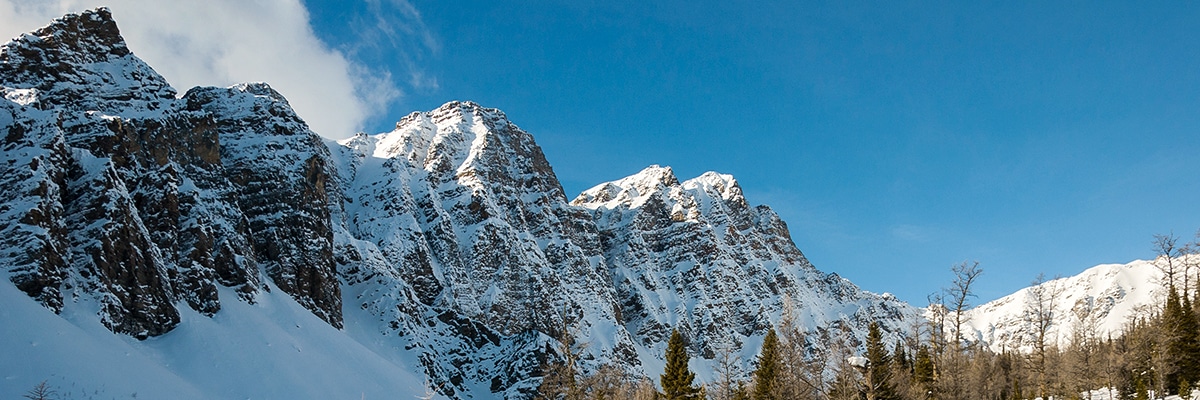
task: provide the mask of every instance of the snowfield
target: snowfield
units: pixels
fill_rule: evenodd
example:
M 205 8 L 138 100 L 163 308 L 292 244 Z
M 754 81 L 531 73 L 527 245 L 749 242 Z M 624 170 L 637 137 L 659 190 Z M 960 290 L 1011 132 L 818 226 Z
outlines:
M 59 317 L 9 284 L 0 285 L 0 383 L 0 398 L 18 398 L 43 380 L 64 398 L 79 399 L 141 398 L 148 399 L 415 399 L 425 394 L 424 379 L 404 352 L 371 342 L 372 334 L 357 331 L 360 325 L 348 317 L 345 333 L 333 328 L 277 289 L 261 294 L 256 305 L 234 300 L 225 302 L 225 308 L 212 319 L 184 308 L 182 322 L 174 331 L 143 341 L 108 331 L 99 322 L 89 304 L 76 303 Z M 233 291 L 223 287 L 221 297 L 233 298 Z

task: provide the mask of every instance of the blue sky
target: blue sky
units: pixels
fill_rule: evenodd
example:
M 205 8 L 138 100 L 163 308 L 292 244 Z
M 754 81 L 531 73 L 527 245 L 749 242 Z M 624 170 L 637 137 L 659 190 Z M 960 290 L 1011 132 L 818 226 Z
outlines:
M 597 183 L 630 175 L 651 164 L 671 165 L 683 180 L 711 170 L 735 175 L 751 203 L 771 205 L 787 220 L 796 243 L 819 269 L 840 274 L 871 291 L 890 292 L 917 304 L 949 282 L 951 265 L 977 259 L 986 272 L 977 290 L 983 302 L 1025 287 L 1038 273 L 1072 275 L 1092 265 L 1152 257 L 1151 235 L 1172 232 L 1189 240 L 1200 226 L 1200 24 L 1200 6 L 1178 2 L 1156 5 L 1089 2 L 896 2 L 888 5 L 782 2 L 549 2 L 368 2 L 348 7 L 341 1 L 307 1 L 315 36 L 363 64 L 388 70 L 402 95 L 366 123 L 366 131 L 383 132 L 408 111 L 432 109 L 449 100 L 473 100 L 500 109 L 538 139 L 570 197 Z

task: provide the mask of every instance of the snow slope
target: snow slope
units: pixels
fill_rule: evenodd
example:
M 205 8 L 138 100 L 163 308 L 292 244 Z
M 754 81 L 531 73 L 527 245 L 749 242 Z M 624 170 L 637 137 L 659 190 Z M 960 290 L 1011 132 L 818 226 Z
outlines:
M 1074 276 L 1050 280 L 1039 285 L 1048 294 L 1053 295 L 1053 323 L 1049 331 L 1052 342 L 1060 346 L 1069 346 L 1074 329 L 1090 329 L 1099 337 L 1120 333 L 1124 324 L 1132 317 L 1148 315 L 1149 310 L 1165 300 L 1165 292 L 1161 283 L 1162 274 L 1152 261 L 1137 260 L 1126 264 L 1106 264 L 1093 267 Z M 1025 312 L 1032 305 L 1034 289 L 1030 287 L 976 307 L 968 312 L 970 332 L 966 336 L 988 343 L 993 350 L 1018 349 L 1029 344 L 1029 340 L 1023 332 L 1029 332 L 1030 321 Z
M 229 300 L 222 311 L 211 318 L 189 310 L 184 312 L 180 324 L 169 333 L 143 341 L 124 335 L 114 335 L 96 320 L 92 304 L 76 304 L 61 316 L 54 314 L 8 283 L 0 285 L 0 365 L 0 398 L 17 398 L 42 380 L 68 398 L 230 399 L 345 398 L 385 399 L 412 398 L 424 393 L 424 379 L 400 350 L 366 346 L 353 338 L 372 335 L 355 331 L 355 324 L 348 323 L 347 331 L 338 331 L 277 289 L 260 295 L 256 304 Z M 237 294 L 224 287 L 219 295 L 231 298 Z

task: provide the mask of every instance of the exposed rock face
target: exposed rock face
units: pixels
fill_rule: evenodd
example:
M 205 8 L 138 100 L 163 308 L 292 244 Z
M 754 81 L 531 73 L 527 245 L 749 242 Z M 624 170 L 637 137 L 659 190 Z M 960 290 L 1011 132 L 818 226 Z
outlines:
M 64 208 L 62 200 L 66 193 L 67 177 L 71 154 L 58 127 L 53 124 L 53 114 L 29 109 L 11 101 L 0 101 L 0 126 L 7 127 L 0 157 L 0 217 L 4 223 L 0 228 L 0 256 L 6 261 L 11 280 L 23 291 L 56 312 L 61 311 L 64 300 L 60 289 L 67 276 L 70 257 Z
M 220 137 L 219 159 L 224 168 L 224 175 L 235 189 L 230 192 L 248 224 L 254 255 L 275 284 L 323 319 L 341 328 L 341 296 L 333 261 L 333 233 L 330 220 L 331 207 L 337 206 L 326 191 L 327 184 L 336 173 L 331 168 L 330 155 L 321 138 L 308 129 L 280 94 L 263 83 L 239 85 L 229 88 L 194 88 L 183 97 L 187 110 L 201 112 L 213 119 L 213 131 Z
M 340 299 L 332 262 L 332 237 L 323 185 L 328 149 L 288 108 L 285 100 L 264 86 L 201 90 L 181 100 L 163 78 L 128 51 L 107 9 L 101 9 L 65 17 L 38 31 L 22 36 L 0 48 L 0 85 L 5 95 L 2 107 L 7 128 L 4 175 L 16 191 L 7 192 L 3 225 L 12 281 L 53 310 L 61 310 L 66 289 L 74 296 L 93 296 L 101 305 L 101 320 L 113 330 L 143 338 L 168 332 L 179 320 L 177 300 L 208 316 L 221 309 L 215 285 L 234 286 L 246 301 L 263 285 L 258 271 L 263 266 L 279 286 L 333 324 L 340 324 Z M 248 132 L 258 136 L 289 136 L 288 146 L 313 154 L 302 160 L 255 157 L 259 165 L 248 165 L 235 155 L 224 154 L 223 141 L 235 143 Z M 263 194 L 246 186 L 269 180 L 285 191 L 301 187 L 279 183 L 307 184 L 304 196 L 286 196 L 280 201 L 252 198 Z M 311 231 L 315 238 L 295 234 L 271 243 L 272 224 L 304 227 L 325 226 Z M 261 108 L 254 118 L 238 115 L 245 102 Z M 296 180 L 279 179 L 295 171 L 312 171 Z M 278 213 L 289 216 L 279 219 L 261 217 Z M 308 141 L 289 140 L 290 136 L 307 137 Z M 212 104 L 218 100 L 231 104 L 223 107 Z M 252 222 L 269 219 L 259 227 Z
M 588 344 L 581 363 L 585 371 L 608 362 L 633 375 L 654 375 L 671 328 L 682 330 L 693 353 L 710 360 L 720 348 L 749 348 L 780 316 L 790 298 L 803 325 L 816 333 L 845 328 L 862 337 L 868 321 L 877 320 L 891 333 L 907 329 L 917 310 L 890 297 L 864 292 L 837 275 L 818 272 L 792 242 L 786 225 L 767 206 L 750 206 L 733 177 L 712 173 L 680 183 L 669 168 L 651 167 L 632 177 L 596 186 L 570 203 L 538 145 L 500 111 L 468 102 L 451 102 L 435 110 L 407 115 L 390 132 L 327 143 L 311 131 L 281 95 L 262 83 L 224 88 L 193 88 L 180 98 L 164 79 L 129 52 L 106 9 L 66 17 L 0 47 L 0 147 L 0 266 L 15 285 L 56 313 L 77 303 L 98 303 L 100 321 L 114 331 L 142 338 L 165 334 L 178 324 L 183 305 L 211 317 L 221 311 L 220 286 L 235 288 L 239 301 L 254 301 L 257 292 L 275 286 L 333 326 L 377 338 L 377 345 L 407 349 L 444 394 L 465 398 L 528 398 L 539 381 L 539 366 L 559 356 L 555 340 L 569 335 Z
M 709 360 L 722 348 L 742 348 L 745 338 L 762 335 L 784 311 L 786 297 L 799 314 L 794 316 L 806 329 L 822 333 L 843 325 L 854 328 L 860 341 L 863 326 L 876 319 L 890 332 L 906 331 L 903 321 L 914 319 L 913 308 L 892 298 L 864 292 L 835 274 L 824 274 L 815 269 L 793 243 L 785 223 L 767 206 L 750 207 L 734 177 L 710 172 L 681 183 L 669 167 L 652 166 L 634 175 L 617 181 L 601 184 L 580 194 L 571 204 L 593 211 L 620 303 L 624 325 L 644 346 L 659 349 L 674 328 L 688 336 L 691 349 Z M 808 339 L 817 341 L 820 334 Z
M 129 51 L 109 11 L 103 8 L 76 15 L 68 15 L 35 32 L 22 35 L 6 45 L 0 55 L 0 84 L 10 89 L 21 89 L 27 92 L 23 104 L 33 103 L 40 109 L 59 107 L 79 111 L 140 111 L 157 109 L 173 100 L 176 93 L 161 76 Z
M 335 239 L 341 275 L 348 282 L 346 302 L 368 312 L 385 335 L 400 335 L 421 357 L 428 373 L 456 394 L 482 385 L 513 398 L 528 395 L 538 380 L 529 374 L 546 358 L 558 357 L 545 344 L 565 333 L 590 344 L 584 354 L 584 369 L 610 362 L 634 374 L 654 374 L 643 366 L 657 364 L 672 328 L 681 329 L 694 353 L 711 361 L 720 349 L 740 348 L 761 337 L 785 309 L 785 298 L 790 298 L 802 324 L 813 332 L 813 346 L 850 328 L 860 340 L 869 321 L 880 321 L 891 333 L 908 330 L 917 310 L 895 299 L 864 292 L 837 275 L 818 272 L 792 242 L 785 223 L 767 206 L 750 207 L 733 177 L 712 173 L 681 183 L 669 168 L 651 167 L 634 176 L 594 187 L 568 203 L 551 169 L 530 135 L 513 125 L 502 112 L 467 102 L 451 102 L 433 111 L 414 113 L 403 118 L 390 133 L 356 136 L 331 146 L 342 175 L 344 203 L 343 230 Z
M 355 301 L 393 325 L 386 329 L 421 337 L 412 344 L 431 356 L 427 368 L 451 373 L 450 379 L 479 380 L 496 389 L 508 389 L 537 369 L 545 342 L 569 329 L 583 336 L 610 335 L 611 345 L 597 349 L 592 358 L 619 358 L 632 371 L 639 366 L 632 338 L 619 325 L 614 291 L 595 234 L 597 230 L 586 213 L 569 206 L 555 175 L 531 136 L 510 123 L 502 112 L 472 103 L 451 102 L 429 113 L 414 113 L 401 120 L 392 132 L 371 136 L 361 135 L 345 140 L 340 147 L 344 178 L 346 236 L 354 239 L 358 250 L 372 255 L 348 257 L 342 267 L 350 282 L 386 281 L 382 296 L 360 295 Z M 432 315 L 447 326 L 431 330 L 425 326 Z M 503 360 L 478 360 L 478 354 L 498 352 Z M 366 267 L 355 266 L 352 258 L 377 260 Z M 397 309 L 396 300 L 408 298 L 417 302 Z M 439 364 L 460 354 L 465 357 L 446 366 Z M 528 382 L 513 392 L 531 389 Z

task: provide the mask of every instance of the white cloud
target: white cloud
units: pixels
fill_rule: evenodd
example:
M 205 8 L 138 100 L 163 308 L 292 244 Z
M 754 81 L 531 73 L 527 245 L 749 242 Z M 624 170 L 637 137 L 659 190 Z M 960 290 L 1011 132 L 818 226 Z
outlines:
M 365 120 L 373 114 L 382 111 L 402 94 L 388 73 L 355 64 L 341 52 L 331 48 L 316 37 L 310 25 L 308 12 L 299 0 L 246 1 L 240 0 L 166 1 L 109 0 L 0 0 L 0 36 L 10 38 L 38 28 L 64 14 L 102 6 L 110 8 L 131 50 L 153 67 L 181 92 L 195 86 L 226 86 L 243 82 L 266 82 L 283 94 L 314 131 L 331 138 L 347 137 L 362 129 Z M 419 36 L 422 41 L 433 39 Z

